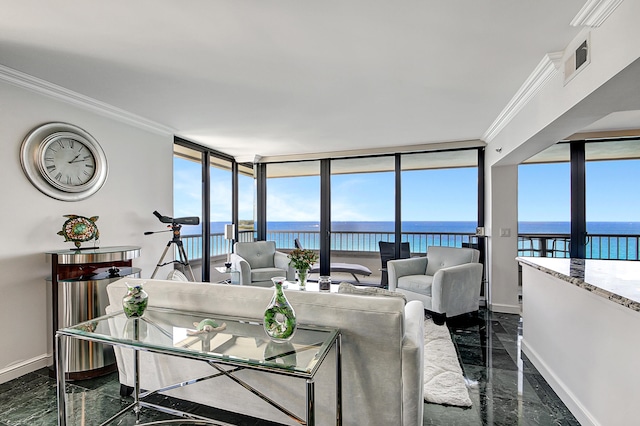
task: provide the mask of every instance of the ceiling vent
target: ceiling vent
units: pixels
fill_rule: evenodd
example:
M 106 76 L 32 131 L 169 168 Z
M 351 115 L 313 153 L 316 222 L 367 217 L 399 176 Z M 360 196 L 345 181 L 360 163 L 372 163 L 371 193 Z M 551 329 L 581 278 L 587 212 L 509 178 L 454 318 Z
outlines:
M 566 85 L 570 81 L 591 62 L 590 45 L 588 36 L 575 49 L 571 50 L 569 55 L 564 62 L 564 84 Z

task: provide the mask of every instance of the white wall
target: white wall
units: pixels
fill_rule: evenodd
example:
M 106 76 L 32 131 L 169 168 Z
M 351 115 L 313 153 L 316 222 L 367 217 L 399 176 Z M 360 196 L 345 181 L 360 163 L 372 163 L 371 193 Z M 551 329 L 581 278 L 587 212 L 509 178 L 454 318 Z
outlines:
M 637 331 L 640 326 L 640 313 L 610 300 L 604 296 L 523 264 L 523 329 L 522 350 L 578 420 L 582 426 L 624 426 L 636 424 L 639 391 L 640 371 L 637 367 L 638 354 L 640 350 L 640 338 Z M 605 271 L 615 274 L 615 268 L 606 263 L 598 264 L 593 260 L 586 273 L 587 280 L 591 271 L 598 270 L 591 277 L 589 284 L 598 285 L 597 278 Z M 605 279 L 605 288 L 615 286 L 619 277 Z M 628 262 L 637 268 L 636 262 Z
M 172 160 L 173 138 L 171 134 L 146 130 L 45 95 L 0 81 L 0 177 L 2 204 L 0 217 L 3 227 L 0 249 L 0 335 L 3 341 L 0 356 L 0 383 L 51 363 L 50 301 L 47 297 L 46 277 L 52 272 L 43 252 L 73 247 L 56 233 L 61 229 L 65 214 L 76 214 L 86 216 L 99 216 L 100 246 L 134 245 L 142 247 L 141 257 L 134 260 L 134 266 L 142 268 L 142 277 L 149 277 L 167 241 L 167 234 L 144 236 L 143 231 L 164 229 L 152 213 L 155 209 L 166 215 L 172 215 Z M 100 191 L 88 199 L 76 202 L 64 202 L 48 197 L 37 190 L 24 175 L 19 158 L 21 142 L 30 130 L 39 125 L 51 121 L 63 121 L 79 126 L 94 136 L 102 146 L 107 156 L 109 167 L 108 179 Z
M 517 263 L 514 255 L 517 251 L 517 234 L 518 230 L 517 217 L 517 203 L 513 203 L 513 199 L 517 200 L 518 172 L 516 165 L 494 167 L 487 183 L 489 189 L 488 196 L 492 213 L 487 232 L 491 248 L 489 258 L 489 264 L 493 266 L 489 270 L 489 308 L 493 311 L 518 314 L 520 313 Z M 507 282 L 511 285 L 500 285 Z
M 487 190 L 490 194 L 486 204 L 486 221 L 490 227 L 517 223 L 517 196 L 509 198 L 495 191 L 499 186 L 499 180 L 504 178 L 505 167 L 515 167 L 522 161 L 573 134 L 612 112 L 640 109 L 640 28 L 637 19 L 640 14 L 640 1 L 624 1 L 599 28 L 587 28 L 567 47 L 572 48 L 588 31 L 591 45 L 591 63 L 565 85 L 561 67 L 539 90 L 488 143 L 486 150 L 486 174 Z M 492 296 L 502 295 L 493 306 L 496 311 L 513 312 L 518 306 L 507 306 L 517 290 L 517 264 L 514 260 L 517 255 L 517 228 L 512 228 L 511 241 L 504 237 L 489 239 L 489 273 Z M 517 172 L 510 177 L 517 179 Z

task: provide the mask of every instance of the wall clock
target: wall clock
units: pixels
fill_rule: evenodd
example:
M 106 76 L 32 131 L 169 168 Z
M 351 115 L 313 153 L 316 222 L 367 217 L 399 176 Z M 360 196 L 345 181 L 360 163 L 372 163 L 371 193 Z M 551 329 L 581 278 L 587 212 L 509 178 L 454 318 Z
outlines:
M 47 123 L 32 130 L 23 141 L 21 148 L 21 164 L 26 175 L 35 187 L 48 196 L 65 201 L 76 201 L 84 199 L 96 193 L 106 181 L 108 170 L 106 155 L 97 141 L 86 131 L 76 126 L 66 123 Z

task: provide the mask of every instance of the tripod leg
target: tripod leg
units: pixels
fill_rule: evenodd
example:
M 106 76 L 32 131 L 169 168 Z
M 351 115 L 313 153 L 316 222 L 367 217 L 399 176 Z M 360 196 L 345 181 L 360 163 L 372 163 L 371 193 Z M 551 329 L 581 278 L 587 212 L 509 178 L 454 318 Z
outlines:
M 178 243 L 178 249 L 179 255 L 181 262 L 187 269 L 190 275 L 191 281 L 195 282 L 195 278 L 190 264 L 189 263 L 188 258 L 185 251 L 181 240 Z
M 161 266 L 162 266 L 162 262 L 167 253 L 168 250 L 171 244 L 171 241 L 170 241 L 165 248 L 151 276 L 151 279 L 153 279 Z

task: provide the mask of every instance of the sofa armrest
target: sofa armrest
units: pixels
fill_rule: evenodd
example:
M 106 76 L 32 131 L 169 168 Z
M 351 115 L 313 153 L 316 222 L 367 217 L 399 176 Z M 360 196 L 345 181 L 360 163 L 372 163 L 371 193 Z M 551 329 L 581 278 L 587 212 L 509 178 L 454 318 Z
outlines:
M 293 267 L 289 263 L 290 261 L 287 254 L 280 252 L 276 251 L 274 257 L 274 266 L 277 268 L 282 269 L 286 271 L 286 277 L 289 282 L 295 280 L 295 271 Z
M 483 265 L 479 263 L 469 263 L 440 269 L 435 273 L 432 285 L 432 311 L 439 313 L 443 313 L 452 316 L 478 309 L 479 299 L 482 282 L 482 275 Z M 475 307 L 473 310 L 468 307 Z
M 235 253 L 231 253 L 230 260 L 232 264 L 232 268 L 240 272 L 239 283 L 241 285 L 251 285 L 251 268 L 248 262 L 243 258 Z
M 403 276 L 414 275 L 425 275 L 428 261 L 427 257 L 414 257 L 414 258 L 391 260 L 387 262 L 387 269 L 389 290 L 395 291 L 398 279 Z
M 422 426 L 423 422 L 424 396 L 423 397 L 424 387 L 423 383 L 424 373 L 424 306 L 422 301 L 414 300 L 407 303 L 405 307 L 405 321 L 404 319 L 405 331 L 402 347 L 402 378 L 403 400 L 403 426 Z

